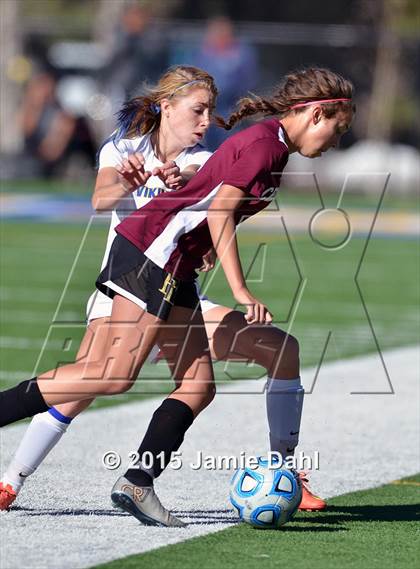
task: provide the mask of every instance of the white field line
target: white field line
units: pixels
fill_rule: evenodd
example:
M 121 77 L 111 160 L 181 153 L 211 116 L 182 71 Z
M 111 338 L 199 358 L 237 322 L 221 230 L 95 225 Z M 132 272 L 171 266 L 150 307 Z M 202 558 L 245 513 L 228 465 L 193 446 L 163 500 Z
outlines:
M 60 294 L 58 290 L 53 288 L 37 288 L 35 293 L 27 288 L 19 287 L 0 287 L 0 301 L 12 301 L 16 302 L 23 301 L 29 301 L 35 303 L 51 303 L 53 299 L 56 303 L 58 295 Z M 90 294 L 85 291 L 80 291 L 78 292 L 73 290 L 66 293 L 66 300 L 80 303 L 81 302 L 86 301 Z M 91 292 L 95 291 L 93 287 Z
M 40 246 L 36 251 L 34 250 L 32 257 L 21 259 L 17 258 L 5 259 L 2 252 L 2 262 L 7 263 L 8 271 L 15 267 L 22 268 L 23 272 L 27 267 L 32 268 L 39 268 L 40 264 L 39 256 Z M 75 255 L 63 255 L 57 252 L 51 251 L 48 247 L 45 251 L 45 253 L 54 258 L 54 266 L 57 273 L 60 268 L 64 269 L 71 265 L 74 259 Z M 95 255 L 91 254 L 92 260 L 83 255 L 82 259 L 78 261 L 79 266 L 87 270 L 94 268 L 93 263 L 97 262 L 99 255 Z M 14 254 L 16 255 L 16 250 Z
M 12 372 L 4 370 L 0 370 L 0 380 L 5 381 L 14 381 L 19 382 L 29 378 L 31 374 L 31 371 L 25 371 L 27 370 L 21 371 L 12 371 Z
M 14 310 L 1 310 L 0 313 L 2 322 L 6 323 L 31 323 L 48 322 L 48 318 L 52 324 L 54 323 L 51 319 L 52 315 L 52 311 L 48 311 Z M 85 313 L 73 311 L 63 311 L 58 315 L 57 322 L 67 322 L 70 324 L 83 322 L 85 318 Z
M 40 349 L 43 345 L 43 340 L 23 337 L 0 336 L 0 348 L 5 349 L 17 349 L 21 350 L 34 349 Z M 49 349 L 56 349 L 58 350 L 63 348 L 63 342 L 57 341 L 50 341 L 48 344 Z
M 27 483 L 19 498 L 17 510 L 1 513 L 3 546 L 0 569 L 10 569 L 18 567 L 72 569 L 90 566 L 224 529 L 237 520 L 228 503 L 228 487 L 232 472 L 227 470 L 191 470 L 190 463 L 195 461 L 198 449 L 210 456 L 238 455 L 242 450 L 252 455 L 265 453 L 267 442 L 265 400 L 261 381 L 235 382 L 234 388 L 224 385 L 213 403 L 197 420 L 187 435 L 182 450 L 184 467 L 180 470 L 168 470 L 157 483 L 158 491 L 163 502 L 189 523 L 187 529 L 162 529 L 143 527 L 133 518 L 110 508 L 109 494 L 112 484 L 127 464 L 129 451 L 135 450 L 159 401 L 151 400 L 87 413 L 78 418 L 43 466 Z M 355 391 L 387 391 L 388 387 L 379 356 L 373 355 L 323 365 L 313 394 L 306 396 L 299 449 L 307 453 L 320 452 L 320 470 L 313 473 L 313 486 L 319 494 L 328 497 L 360 489 L 373 487 L 419 471 L 418 390 L 419 349 L 411 347 L 385 352 L 383 356 L 395 391 L 394 395 L 350 395 Z M 8 462 L 25 429 L 25 424 L 2 429 L 3 468 Z M 100 459 L 107 450 L 116 450 L 124 459 L 119 471 L 105 471 Z M 305 369 L 302 375 L 305 387 L 309 388 L 313 381 L 314 369 Z

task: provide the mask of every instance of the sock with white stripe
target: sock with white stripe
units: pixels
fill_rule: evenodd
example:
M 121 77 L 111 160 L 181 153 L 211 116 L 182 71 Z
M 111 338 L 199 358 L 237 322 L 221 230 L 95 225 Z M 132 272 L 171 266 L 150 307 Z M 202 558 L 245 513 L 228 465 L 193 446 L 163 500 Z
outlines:
M 270 432 L 270 443 L 271 451 L 280 452 L 284 459 L 294 454 L 294 450 L 298 443 L 301 418 L 304 394 L 304 390 L 301 384 L 300 378 L 290 380 L 276 379 L 268 378 L 266 386 L 266 403 L 267 415 Z
M 73 418 L 64 416 L 52 406 L 48 411 L 37 415 L 33 418 L 23 437 L 13 458 L 2 478 L 3 485 L 10 484 L 15 492 L 19 492 L 27 477 L 33 473 L 59 441 L 67 429 Z

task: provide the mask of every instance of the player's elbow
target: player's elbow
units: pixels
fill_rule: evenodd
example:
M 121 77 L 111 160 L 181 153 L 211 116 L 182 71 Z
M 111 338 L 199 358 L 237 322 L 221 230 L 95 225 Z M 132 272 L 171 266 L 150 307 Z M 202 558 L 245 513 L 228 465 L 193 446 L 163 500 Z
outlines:
M 100 210 L 100 203 L 98 198 L 95 193 L 92 195 L 91 202 L 92 208 L 97 212 L 101 211 Z
M 92 207 L 96 213 L 103 213 L 112 210 L 106 203 L 105 200 L 94 193 L 91 199 L 91 203 Z

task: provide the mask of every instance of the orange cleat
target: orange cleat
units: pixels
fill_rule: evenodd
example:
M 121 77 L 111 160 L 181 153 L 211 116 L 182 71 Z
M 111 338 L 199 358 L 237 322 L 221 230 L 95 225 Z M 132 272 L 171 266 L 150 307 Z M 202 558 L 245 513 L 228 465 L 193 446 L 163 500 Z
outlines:
M 17 497 L 17 493 L 13 489 L 10 484 L 3 485 L 0 481 L 0 511 L 8 510 Z
M 298 474 L 302 484 L 302 499 L 298 509 L 302 511 L 315 511 L 324 510 L 327 505 L 325 501 L 321 498 L 313 494 L 309 486 L 308 472 L 304 471 L 300 471 Z

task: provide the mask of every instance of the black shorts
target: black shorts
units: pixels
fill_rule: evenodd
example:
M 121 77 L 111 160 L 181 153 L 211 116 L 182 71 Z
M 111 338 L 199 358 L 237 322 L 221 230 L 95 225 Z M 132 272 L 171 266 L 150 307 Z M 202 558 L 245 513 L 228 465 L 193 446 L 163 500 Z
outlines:
M 132 301 L 145 310 L 163 320 L 167 320 L 172 306 L 179 306 L 196 310 L 201 310 L 195 281 L 180 281 L 154 263 L 140 250 L 122 235 L 117 234 L 111 248 L 107 264 L 98 277 L 95 286 L 103 293 L 112 299 L 117 293 Z

